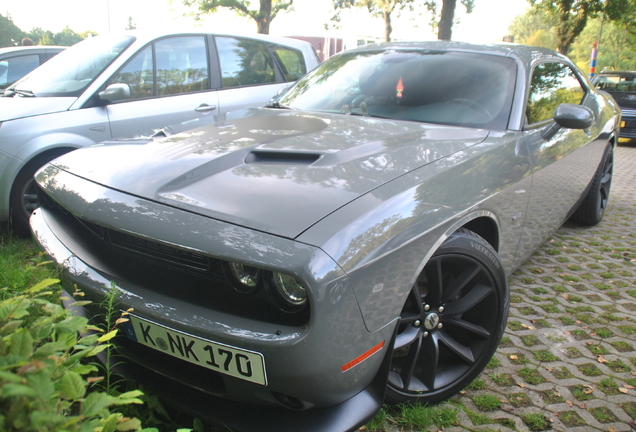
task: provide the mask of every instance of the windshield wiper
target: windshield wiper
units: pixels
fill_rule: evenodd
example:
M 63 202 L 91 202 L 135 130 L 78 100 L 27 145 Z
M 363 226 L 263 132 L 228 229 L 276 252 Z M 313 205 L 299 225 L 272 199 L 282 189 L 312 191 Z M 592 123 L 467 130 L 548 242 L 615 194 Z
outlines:
M 2 97 L 12 97 L 16 95 L 16 94 L 23 97 L 36 97 L 36 95 L 30 90 L 6 89 Z
M 288 109 L 293 109 L 293 108 L 287 105 L 281 104 L 280 102 L 276 101 L 272 101 L 270 105 L 264 106 L 268 108 Z

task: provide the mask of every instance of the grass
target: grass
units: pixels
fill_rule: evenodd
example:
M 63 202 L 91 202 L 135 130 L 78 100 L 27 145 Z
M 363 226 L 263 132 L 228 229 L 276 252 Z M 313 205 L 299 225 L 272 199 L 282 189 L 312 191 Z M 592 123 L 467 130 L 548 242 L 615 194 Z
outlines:
M 482 395 L 478 395 L 473 397 L 473 402 L 478 409 L 482 411 L 493 411 L 497 409 L 501 406 L 501 402 L 499 397 L 493 395 L 487 394 Z

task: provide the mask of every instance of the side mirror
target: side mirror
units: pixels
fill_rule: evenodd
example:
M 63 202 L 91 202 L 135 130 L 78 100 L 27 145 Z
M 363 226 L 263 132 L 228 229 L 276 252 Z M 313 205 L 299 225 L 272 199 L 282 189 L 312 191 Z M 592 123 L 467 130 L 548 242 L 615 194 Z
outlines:
M 553 119 L 556 123 L 563 127 L 571 129 L 586 129 L 592 126 L 594 122 L 594 115 L 591 109 L 582 105 L 570 104 L 560 104 L 555 110 Z
M 546 140 L 551 139 L 561 128 L 576 129 L 586 129 L 592 126 L 594 122 L 594 113 L 587 107 L 575 104 L 564 103 L 557 106 L 553 116 L 554 122 L 542 132 L 542 137 Z
M 106 101 L 110 102 L 114 102 L 122 100 L 130 99 L 131 95 L 130 87 L 127 84 L 119 83 L 109 85 L 104 91 L 103 91 L 98 94 L 99 98 Z

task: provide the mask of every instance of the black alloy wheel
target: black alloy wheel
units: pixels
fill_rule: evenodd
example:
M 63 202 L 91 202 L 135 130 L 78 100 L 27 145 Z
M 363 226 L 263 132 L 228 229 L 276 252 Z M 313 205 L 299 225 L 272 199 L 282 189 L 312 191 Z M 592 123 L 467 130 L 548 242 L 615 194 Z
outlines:
M 506 325 L 509 304 L 507 283 L 503 268 L 493 248 L 482 238 L 470 231 L 461 229 L 448 238 L 426 265 L 409 294 L 399 320 L 387 387 L 387 399 L 391 402 L 411 402 L 434 403 L 445 399 L 458 392 L 471 382 L 483 369 L 494 353 L 501 339 Z
M 571 216 L 572 221 L 585 225 L 592 226 L 600 223 L 604 215 L 608 203 L 613 174 L 614 158 L 614 148 L 611 142 L 605 150 L 602 160 L 592 180 L 589 191 L 586 196 L 577 209 Z

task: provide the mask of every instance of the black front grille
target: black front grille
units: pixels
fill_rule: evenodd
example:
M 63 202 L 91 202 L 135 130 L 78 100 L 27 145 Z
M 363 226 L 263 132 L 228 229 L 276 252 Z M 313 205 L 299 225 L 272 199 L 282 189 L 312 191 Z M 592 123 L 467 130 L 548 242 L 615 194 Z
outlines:
M 83 261 L 109 278 L 125 285 L 127 290 L 137 286 L 206 308 L 266 322 L 294 326 L 305 325 L 309 319 L 309 307 L 298 313 L 287 313 L 277 308 L 263 287 L 247 294 L 236 290 L 226 274 L 227 263 L 213 257 L 109 228 L 77 217 L 47 197 L 41 197 L 40 204 L 47 213 L 47 220 L 62 242 Z
M 210 257 L 145 239 L 114 230 L 106 229 L 107 236 L 113 246 L 123 249 L 131 253 L 147 259 L 154 260 L 178 267 L 182 267 L 203 272 L 210 270 Z

